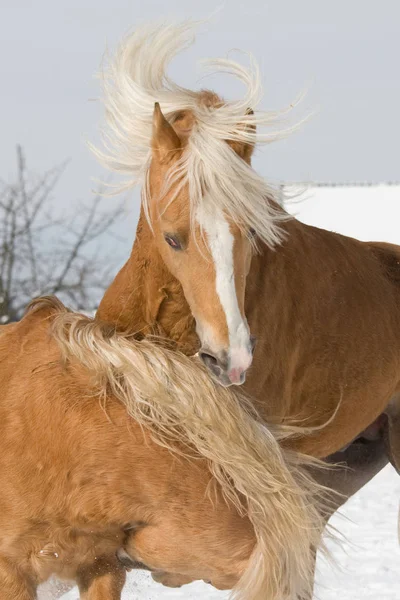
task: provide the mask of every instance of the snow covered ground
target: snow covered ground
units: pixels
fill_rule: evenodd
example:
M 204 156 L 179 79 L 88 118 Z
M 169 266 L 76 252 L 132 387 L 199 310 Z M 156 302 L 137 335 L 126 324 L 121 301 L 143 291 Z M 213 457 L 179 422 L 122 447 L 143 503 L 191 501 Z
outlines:
M 284 206 L 287 210 L 302 222 L 336 232 L 365 241 L 382 241 L 400 244 L 400 184 L 396 185 L 377 184 L 369 186 L 332 186 L 323 187 L 311 186 L 293 202 L 289 202 Z M 289 185 L 288 190 L 289 196 L 297 191 Z
M 400 551 L 397 522 L 399 509 L 400 489 L 400 478 L 391 466 L 388 466 L 380 473 L 345 505 L 330 521 L 347 538 L 340 547 L 333 548 L 333 554 L 337 567 L 333 567 L 320 558 L 318 565 L 315 600 L 398 600 L 400 596 Z
M 343 507 L 338 515 L 334 516 L 331 521 L 347 539 L 340 547 L 333 548 L 333 555 L 336 562 L 335 566 L 330 565 L 323 558 L 318 560 L 315 600 L 398 600 L 400 596 L 400 550 L 397 531 L 397 522 L 400 494 L 400 478 L 389 465 Z M 228 598 L 229 594 L 225 592 L 218 592 L 208 585 L 198 582 L 176 589 L 170 589 L 153 582 L 147 573 L 139 571 L 130 574 L 123 596 L 123 600 L 222 600 Z M 64 595 L 61 600 L 77 600 L 79 596 L 75 589 Z M 39 600 L 53 600 L 54 596 L 43 590 L 39 596 Z

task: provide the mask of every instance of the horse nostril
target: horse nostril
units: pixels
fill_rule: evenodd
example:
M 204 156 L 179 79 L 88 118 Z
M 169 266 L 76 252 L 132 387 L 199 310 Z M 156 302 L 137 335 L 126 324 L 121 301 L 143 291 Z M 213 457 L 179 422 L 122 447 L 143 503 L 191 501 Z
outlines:
M 208 353 L 204 352 L 199 352 L 199 355 L 204 364 L 208 367 L 218 367 L 218 361 L 216 357 Z
M 250 343 L 251 351 L 253 354 L 256 344 L 257 340 L 256 336 L 252 335 L 250 337 Z
M 228 356 L 226 351 L 222 351 L 215 355 L 210 353 L 207 351 L 200 350 L 199 353 L 200 358 L 211 374 L 219 383 L 225 386 L 229 386 L 232 383 L 229 378 L 228 373 L 229 365 L 229 361 Z

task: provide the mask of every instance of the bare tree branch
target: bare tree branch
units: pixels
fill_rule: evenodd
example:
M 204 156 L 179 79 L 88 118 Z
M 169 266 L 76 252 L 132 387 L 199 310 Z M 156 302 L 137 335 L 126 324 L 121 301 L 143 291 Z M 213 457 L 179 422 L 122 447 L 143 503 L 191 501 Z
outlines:
M 122 204 L 103 211 L 101 195 L 96 196 L 89 204 L 77 206 L 75 212 L 67 216 L 54 216 L 55 206 L 52 197 L 56 185 L 65 169 L 66 163 L 56 166 L 37 178 L 29 174 L 22 148 L 17 146 L 17 173 L 16 182 L 7 183 L 0 179 L 0 323 L 18 319 L 31 298 L 38 295 L 56 293 L 75 308 L 82 310 L 93 310 L 103 291 L 105 284 L 111 277 L 110 253 L 102 254 L 105 235 L 117 239 L 112 229 L 124 213 Z

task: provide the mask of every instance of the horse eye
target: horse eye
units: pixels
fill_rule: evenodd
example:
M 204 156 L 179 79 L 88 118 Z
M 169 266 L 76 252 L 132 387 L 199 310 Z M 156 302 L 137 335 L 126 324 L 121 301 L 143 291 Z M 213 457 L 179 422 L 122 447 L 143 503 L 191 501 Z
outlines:
M 256 236 L 256 230 L 254 228 L 250 228 L 248 231 L 248 236 L 251 240 L 252 239 Z
M 165 235 L 164 238 L 168 245 L 175 250 L 180 250 L 183 248 L 182 247 L 178 239 L 174 237 L 169 235 Z

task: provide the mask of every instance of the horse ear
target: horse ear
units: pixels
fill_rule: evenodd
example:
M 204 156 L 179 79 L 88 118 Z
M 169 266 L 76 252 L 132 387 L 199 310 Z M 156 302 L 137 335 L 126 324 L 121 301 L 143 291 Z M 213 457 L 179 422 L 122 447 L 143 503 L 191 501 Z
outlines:
M 153 119 L 152 144 L 153 156 L 155 153 L 160 163 L 168 162 L 173 158 L 175 153 L 181 146 L 180 140 L 173 128 L 163 115 L 159 104 L 157 101 L 154 106 Z
M 232 142 L 231 145 L 234 150 L 246 163 L 250 164 L 252 155 L 254 150 L 254 143 L 238 142 Z M 244 127 L 247 131 L 250 131 L 255 133 L 256 129 L 255 125 L 251 124 Z M 254 111 L 250 108 L 247 108 L 245 114 L 248 115 L 253 115 Z

